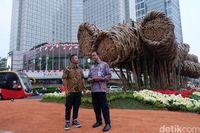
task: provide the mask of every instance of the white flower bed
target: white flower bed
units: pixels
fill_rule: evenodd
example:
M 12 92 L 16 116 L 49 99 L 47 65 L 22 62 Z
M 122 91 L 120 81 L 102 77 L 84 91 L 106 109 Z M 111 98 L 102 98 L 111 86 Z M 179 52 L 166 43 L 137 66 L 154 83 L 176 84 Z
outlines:
M 65 97 L 65 93 L 64 92 L 62 93 L 50 93 L 43 95 L 43 99 L 51 99 L 51 98 L 55 99 L 59 99 Z
M 196 91 L 192 93 L 195 95 L 200 96 L 200 92 Z
M 137 97 L 141 98 L 145 101 L 149 101 L 153 103 L 159 102 L 167 106 L 174 106 L 172 105 L 180 106 L 184 106 L 188 109 L 195 109 L 193 110 L 200 108 L 200 100 L 196 100 L 188 98 L 183 98 L 180 94 L 178 95 L 169 95 L 163 94 L 149 90 L 144 90 L 137 92 L 135 91 L 133 95 L 137 98 Z
M 176 95 L 170 95 L 164 94 L 157 92 L 156 92 L 149 90 L 142 90 L 138 92 L 134 90 L 133 97 L 131 98 L 136 99 L 142 102 L 149 103 L 161 108 L 167 108 L 171 110 L 181 110 L 185 111 L 198 112 L 200 113 L 200 100 L 196 100 L 188 98 L 184 98 L 180 95 L 182 94 Z M 65 97 L 65 93 L 48 93 L 50 94 L 45 94 L 43 97 L 44 101 L 46 99 L 53 99 L 57 100 L 62 99 Z M 193 94 L 200 96 L 200 92 L 194 92 Z M 87 101 L 88 99 L 86 98 L 85 100 Z M 112 97 L 109 98 L 112 99 Z

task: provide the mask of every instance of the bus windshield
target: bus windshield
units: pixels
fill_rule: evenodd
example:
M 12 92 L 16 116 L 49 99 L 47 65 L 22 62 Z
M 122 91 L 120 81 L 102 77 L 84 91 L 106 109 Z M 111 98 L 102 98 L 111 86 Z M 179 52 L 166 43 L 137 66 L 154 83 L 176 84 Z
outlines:
M 28 94 L 29 93 L 31 92 L 33 88 L 28 77 L 25 73 L 21 72 L 18 72 L 19 75 L 22 80 L 24 85 L 25 85 L 25 90 Z

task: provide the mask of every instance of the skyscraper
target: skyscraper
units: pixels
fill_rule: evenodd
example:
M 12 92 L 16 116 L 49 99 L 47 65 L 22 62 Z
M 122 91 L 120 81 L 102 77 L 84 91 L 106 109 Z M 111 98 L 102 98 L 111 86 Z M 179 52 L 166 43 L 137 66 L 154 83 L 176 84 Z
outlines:
M 84 22 L 88 22 L 97 25 L 99 28 L 106 29 L 110 28 L 114 25 L 120 23 L 125 23 L 130 21 L 130 19 L 135 20 L 135 1 L 133 0 L 83 0 L 83 20 Z
M 63 42 L 77 42 L 77 34 L 78 28 L 80 24 L 83 20 L 83 0 L 13 0 L 12 18 L 11 27 L 10 43 L 10 47 L 9 51 L 14 51 L 11 53 L 15 53 L 20 51 L 22 57 L 23 52 L 27 51 L 34 46 L 38 45 L 45 42 L 53 44 L 58 43 L 58 41 Z M 23 64 L 19 62 L 13 62 L 13 65 L 21 66 Z
M 136 21 L 140 21 L 147 13 L 153 10 L 161 11 L 164 12 L 167 16 L 171 18 L 175 26 L 175 30 L 176 40 L 179 42 L 183 42 L 182 33 L 181 19 L 180 15 L 179 0 L 135 0 L 136 6 Z

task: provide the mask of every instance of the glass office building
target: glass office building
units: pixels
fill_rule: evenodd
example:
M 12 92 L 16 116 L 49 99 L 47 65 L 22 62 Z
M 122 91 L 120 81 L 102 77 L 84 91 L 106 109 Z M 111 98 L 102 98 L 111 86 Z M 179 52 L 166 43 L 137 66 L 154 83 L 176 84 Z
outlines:
M 179 42 L 183 42 L 182 32 L 181 19 L 180 15 L 179 0 L 135 0 L 136 6 L 136 19 L 137 21 L 141 21 L 142 18 L 149 12 L 153 10 L 161 11 L 165 13 L 167 16 L 171 18 L 175 26 L 175 30 L 176 40 Z
M 87 22 L 92 23 L 96 25 L 100 28 L 105 29 L 111 28 L 114 24 L 130 22 L 130 20 L 136 20 L 135 9 L 135 0 L 13 0 L 12 18 L 11 27 L 10 46 L 10 50 L 9 54 L 12 60 L 12 66 L 13 70 L 18 70 L 23 69 L 23 63 L 22 58 L 24 53 L 28 51 L 35 46 L 45 43 L 52 44 L 57 44 L 58 42 L 65 43 L 65 42 L 72 43 L 77 43 L 77 33 L 79 25 L 83 22 Z M 15 58 L 19 56 L 21 58 Z
M 133 0 L 83 0 L 83 13 L 84 11 L 83 17 L 83 21 L 86 22 L 97 25 L 97 27 L 104 29 L 106 29 L 110 28 L 116 24 L 130 22 L 130 19 L 135 20 L 135 1 Z
M 47 42 L 47 43 L 54 44 L 60 42 L 66 42 L 77 43 L 77 34 L 78 28 L 80 24 L 83 20 L 83 0 L 13 0 L 12 18 L 11 27 L 10 43 L 10 47 L 9 51 L 22 51 L 22 53 L 27 51 L 34 46 Z M 18 62 L 17 62 L 13 63 L 19 66 L 23 64 Z M 23 67 L 18 67 L 21 68 Z

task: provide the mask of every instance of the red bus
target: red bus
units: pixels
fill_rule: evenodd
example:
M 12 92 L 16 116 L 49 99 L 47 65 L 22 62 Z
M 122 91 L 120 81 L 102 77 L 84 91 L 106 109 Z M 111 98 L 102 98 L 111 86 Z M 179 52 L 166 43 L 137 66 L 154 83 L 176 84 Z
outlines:
M 25 73 L 21 72 L 15 72 L 5 71 L 1 71 L 0 74 L 0 100 L 3 99 L 14 99 L 27 97 L 32 95 L 32 86 L 30 81 L 28 77 Z

